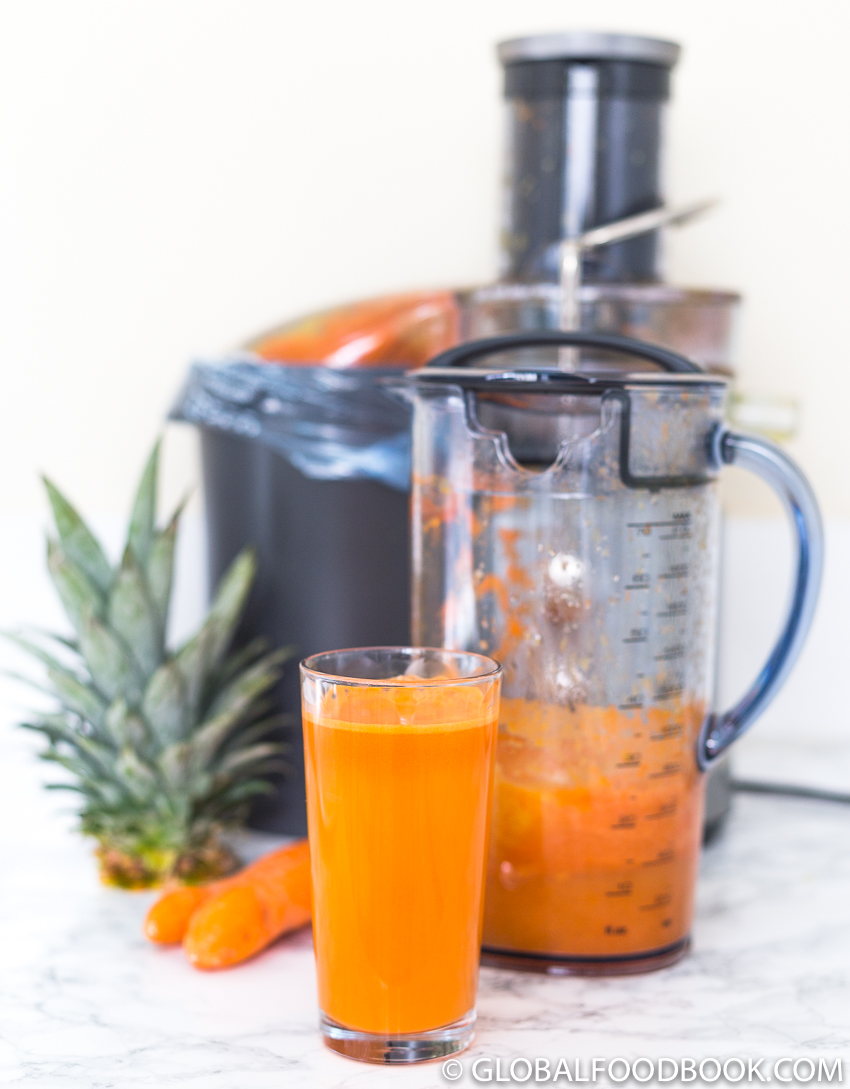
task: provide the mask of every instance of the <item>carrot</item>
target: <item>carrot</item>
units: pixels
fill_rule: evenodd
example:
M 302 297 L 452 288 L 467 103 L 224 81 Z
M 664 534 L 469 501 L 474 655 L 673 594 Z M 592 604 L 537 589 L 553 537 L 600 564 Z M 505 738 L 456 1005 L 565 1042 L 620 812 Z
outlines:
M 185 935 L 191 916 L 199 906 L 213 894 L 214 883 L 203 886 L 190 886 L 180 887 L 165 893 L 152 905 L 147 914 L 143 926 L 143 932 L 148 939 L 158 944 L 179 944 Z
M 213 883 L 210 894 L 191 914 L 183 941 L 186 956 L 195 967 L 207 970 L 229 967 L 256 954 L 285 932 L 305 925 L 311 918 L 311 879 L 308 841 L 305 839 L 261 858 L 233 877 Z

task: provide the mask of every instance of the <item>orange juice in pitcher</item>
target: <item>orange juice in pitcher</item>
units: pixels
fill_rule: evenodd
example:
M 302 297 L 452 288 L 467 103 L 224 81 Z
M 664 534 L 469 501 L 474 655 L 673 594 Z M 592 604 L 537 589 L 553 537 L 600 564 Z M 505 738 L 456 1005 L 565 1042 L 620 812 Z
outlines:
M 509 699 L 503 701 L 497 756 L 485 916 L 484 942 L 492 957 L 502 951 L 537 950 L 568 957 L 633 956 L 667 946 L 679 947 L 689 934 L 702 821 L 702 782 L 692 754 L 703 717 L 703 708 L 672 707 L 669 711 L 578 707 L 570 709 Z

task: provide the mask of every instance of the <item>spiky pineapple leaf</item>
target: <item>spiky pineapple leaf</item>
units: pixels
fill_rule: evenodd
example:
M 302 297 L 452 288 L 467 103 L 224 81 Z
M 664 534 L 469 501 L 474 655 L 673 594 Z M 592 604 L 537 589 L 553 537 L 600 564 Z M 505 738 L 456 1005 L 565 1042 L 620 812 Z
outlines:
M 50 668 L 47 672 L 49 679 L 64 706 L 78 715 L 99 731 L 102 726 L 107 707 L 107 701 L 88 684 L 69 671 Z
M 33 687 L 58 697 L 67 711 L 71 712 L 90 723 L 97 732 L 102 724 L 105 708 L 105 704 L 79 674 L 54 657 L 51 653 L 26 637 L 14 632 L 0 632 L 0 635 L 41 661 L 47 668 L 48 677 L 53 687 L 49 689 L 32 681 L 32 679 L 14 674 L 7 674 L 23 681 Z M 41 715 L 41 719 L 46 721 L 50 716 Z
M 36 728 L 48 732 L 53 726 L 61 729 L 65 727 L 75 728 L 78 720 L 74 714 L 65 710 L 61 710 L 53 712 L 35 712 L 34 721 L 22 724 L 27 728 Z
M 73 563 L 77 565 L 102 594 L 108 593 L 112 578 L 112 569 L 100 544 L 91 532 L 75 509 L 56 487 L 47 477 L 42 477 L 47 492 L 63 551 Z
M 125 550 L 109 596 L 106 619 L 112 631 L 120 637 L 127 648 L 131 648 L 131 652 L 143 675 L 148 677 L 161 665 L 165 652 L 164 642 L 165 632 L 159 614 L 149 597 L 147 587 L 133 550 L 129 545 Z
M 107 711 L 104 720 L 105 731 L 118 749 L 125 749 L 129 747 L 140 753 L 144 753 L 152 748 L 152 740 L 148 726 L 140 715 L 132 711 L 123 697 L 119 697 L 112 702 Z
M 288 655 L 288 651 L 278 651 L 268 656 L 236 678 L 215 700 L 210 711 L 211 718 L 199 727 L 188 742 L 191 748 L 193 764 L 198 769 L 209 766 L 218 750 L 228 735 L 240 722 L 249 710 L 255 709 L 255 699 L 277 682 L 280 672 L 279 665 Z
M 90 577 L 82 566 L 75 562 L 60 544 L 54 540 L 48 539 L 47 547 L 48 569 L 63 605 L 76 632 L 80 635 L 88 615 L 100 616 L 103 612 L 105 603 L 105 595 Z
M 149 681 L 145 691 L 142 703 L 142 712 L 156 734 L 160 744 L 164 746 L 183 738 L 188 728 L 186 683 L 182 672 L 174 660 L 168 660 L 156 671 Z
M 143 473 L 133 504 L 128 535 L 128 546 L 133 552 L 141 567 L 146 565 L 155 534 L 158 472 L 160 445 L 159 440 L 154 446 Z
M 172 798 L 178 797 L 185 792 L 191 773 L 191 748 L 184 742 L 178 742 L 167 747 L 160 755 L 157 761 L 157 767 Z
M 41 754 L 41 758 L 59 763 L 71 770 L 69 761 L 75 765 L 75 773 L 82 781 L 81 785 L 94 790 L 102 788 L 106 784 L 111 784 L 120 791 L 124 788 L 120 778 L 116 773 L 115 754 L 112 748 L 91 737 L 87 737 L 75 730 L 68 728 L 63 730 L 56 724 L 51 724 L 50 729 L 51 737 L 51 747 Z M 46 730 L 37 722 L 30 724 L 30 728 Z M 61 750 L 57 747 L 60 742 L 66 746 L 67 750 Z
M 240 748 L 248 746 L 272 733 L 292 724 L 292 716 L 284 713 L 266 716 L 262 718 L 251 726 L 240 730 L 230 738 L 225 739 L 220 751 L 224 753 L 229 752 L 234 747 Z M 287 742 L 278 742 L 282 751 L 288 750 L 289 746 Z M 257 710 L 252 709 L 252 713 Z
M 251 550 L 246 549 L 236 557 L 221 580 L 214 601 L 200 630 L 176 654 L 174 660 L 185 681 L 185 715 L 190 722 L 197 723 L 202 719 L 209 694 L 210 683 L 220 667 L 243 609 L 255 574 L 256 562 Z
M 273 785 L 267 781 L 254 779 L 238 782 L 222 791 L 216 798 L 216 804 L 228 807 L 242 802 L 257 795 L 274 793 L 275 789 Z
M 67 671 L 67 667 L 51 654 L 36 643 L 17 632 L 0 632 L 1 636 L 26 651 L 47 666 L 60 671 Z
M 34 717 L 32 721 L 21 722 L 21 727 L 41 734 L 47 738 L 51 745 L 55 746 L 58 742 L 68 739 L 73 743 L 77 735 L 76 725 L 64 711 L 55 713 L 41 713 Z
M 188 730 L 192 724 L 198 723 L 203 716 L 203 708 L 208 685 L 208 673 L 207 664 L 211 655 L 215 624 L 208 619 L 197 634 L 182 646 L 172 660 L 175 667 L 179 672 L 183 681 L 184 719 Z
M 5 676 L 29 685 L 33 689 L 58 698 L 65 708 L 88 722 L 97 729 L 101 725 L 106 704 L 98 694 L 71 672 L 47 669 L 48 678 L 53 686 L 52 688 L 39 683 L 28 677 L 12 671 L 6 671 Z
M 267 781 L 256 779 L 250 779 L 229 784 L 211 796 L 209 809 L 211 813 L 218 819 L 227 819 L 226 814 L 235 807 L 240 805 L 246 800 L 257 795 L 274 793 L 275 787 Z
M 233 561 L 221 580 L 211 607 L 207 623 L 211 627 L 212 639 L 208 652 L 209 658 L 206 664 L 208 673 L 218 669 L 230 644 L 236 627 L 243 611 L 256 574 L 256 559 L 252 549 L 244 549 Z
M 140 702 L 144 686 L 144 678 L 140 673 L 138 666 L 118 636 L 95 616 L 89 615 L 84 622 L 80 635 L 81 651 L 98 691 L 110 702 L 121 695 L 134 705 Z
M 186 499 L 177 508 L 166 528 L 161 532 L 156 534 L 149 551 L 145 567 L 145 572 L 149 593 L 159 615 L 163 630 L 166 631 L 173 576 L 174 560 L 177 532 Z
M 256 572 L 256 558 L 253 549 L 249 547 L 243 549 L 232 561 L 220 581 L 210 608 L 210 614 L 217 617 L 228 625 L 234 624 L 241 609 L 244 605 Z
M 217 766 L 217 772 L 223 776 L 231 777 L 238 772 L 249 772 L 255 775 L 260 765 L 265 769 L 269 770 L 269 759 L 280 756 L 280 746 L 270 742 L 256 744 L 245 749 L 230 753 L 221 760 Z
M 227 822 L 242 810 L 246 802 L 257 795 L 274 793 L 275 787 L 266 780 L 258 779 L 249 779 L 233 782 L 229 781 L 224 785 L 215 790 L 208 798 L 205 803 L 204 809 L 211 819 Z
M 127 745 L 122 749 L 115 766 L 117 774 L 120 778 L 122 785 L 137 802 L 146 803 L 158 792 L 160 784 L 158 778 L 153 769 L 141 760 L 131 746 Z
M 66 636 L 44 629 L 33 627 L 29 627 L 22 630 L 22 634 L 26 637 L 25 633 L 29 633 L 40 638 L 49 640 L 79 655 L 79 643 L 76 639 Z
M 280 678 L 281 666 L 291 655 L 289 648 L 283 648 L 267 655 L 249 667 L 243 670 L 216 696 L 209 709 L 210 716 L 216 718 L 229 715 L 238 717 L 250 706 L 256 707 L 256 702 L 261 695 L 269 690 Z
M 76 756 L 62 753 L 55 749 L 49 749 L 39 755 L 42 760 L 60 765 L 80 781 L 81 791 L 90 797 L 97 791 L 100 795 L 100 790 L 107 785 L 93 778 L 91 766 L 85 761 Z M 116 800 L 120 799 L 122 793 L 112 788 Z
M 242 648 L 226 657 L 216 678 L 217 683 L 223 687 L 227 684 L 244 669 L 252 664 L 269 652 L 270 646 L 267 639 L 261 636 L 253 639 Z

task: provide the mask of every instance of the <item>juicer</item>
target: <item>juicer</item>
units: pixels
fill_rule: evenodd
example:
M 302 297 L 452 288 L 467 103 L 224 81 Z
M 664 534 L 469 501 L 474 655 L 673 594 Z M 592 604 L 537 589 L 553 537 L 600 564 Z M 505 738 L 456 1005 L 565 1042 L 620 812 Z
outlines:
M 439 351 L 479 336 L 560 329 L 564 326 L 563 246 L 604 226 L 664 208 L 662 150 L 671 71 L 680 52 L 674 43 L 630 35 L 574 32 L 517 39 L 498 47 L 505 78 L 506 145 L 500 279 L 490 285 L 416 292 L 336 307 L 263 333 L 218 365 L 195 367 L 175 415 L 201 426 L 211 588 L 244 545 L 256 547 L 260 573 L 238 639 L 261 637 L 305 655 L 335 646 L 405 643 L 409 637 L 408 418 L 404 405 L 393 403 L 378 382 L 379 375 L 423 364 Z M 730 291 L 673 287 L 662 279 L 661 232 L 657 226 L 632 237 L 582 251 L 572 324 L 587 332 L 626 334 L 682 353 L 710 372 L 729 374 L 738 295 Z M 282 833 L 302 834 L 306 826 L 297 676 L 293 661 L 279 688 L 278 706 L 289 718 L 292 773 L 254 807 L 253 825 Z M 584 369 L 617 365 L 602 348 L 567 349 L 539 346 L 517 349 L 510 362 L 517 365 L 559 366 L 573 350 L 572 366 Z M 728 798 L 720 791 L 710 820 L 719 821 Z M 649 365 L 632 358 L 631 369 Z

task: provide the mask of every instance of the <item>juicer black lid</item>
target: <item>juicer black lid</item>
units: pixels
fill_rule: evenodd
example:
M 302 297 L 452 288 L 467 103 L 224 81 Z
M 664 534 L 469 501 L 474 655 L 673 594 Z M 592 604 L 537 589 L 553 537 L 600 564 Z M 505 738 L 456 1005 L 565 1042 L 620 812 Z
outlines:
M 427 367 L 407 373 L 406 378 L 416 384 L 454 386 L 466 390 L 499 392 L 577 394 L 600 395 L 608 390 L 644 386 L 655 388 L 721 386 L 728 385 L 728 378 L 715 374 L 670 374 L 646 372 L 595 372 L 591 374 L 548 368 L 505 370 L 492 370 L 477 368 L 452 369 Z
M 436 356 L 423 368 L 408 373 L 407 378 L 417 384 L 451 385 L 470 390 L 510 390 L 515 392 L 600 394 L 607 390 L 636 386 L 666 387 L 677 386 L 724 386 L 729 383 L 723 375 L 705 373 L 697 364 L 667 349 L 632 338 L 611 334 L 558 331 L 541 331 L 534 333 L 521 333 L 474 340 L 454 347 Z M 488 369 L 466 366 L 470 362 L 521 349 L 545 347 L 566 347 L 596 349 L 653 363 L 661 369 L 657 372 L 616 370 L 587 372 L 549 367 L 507 368 Z

